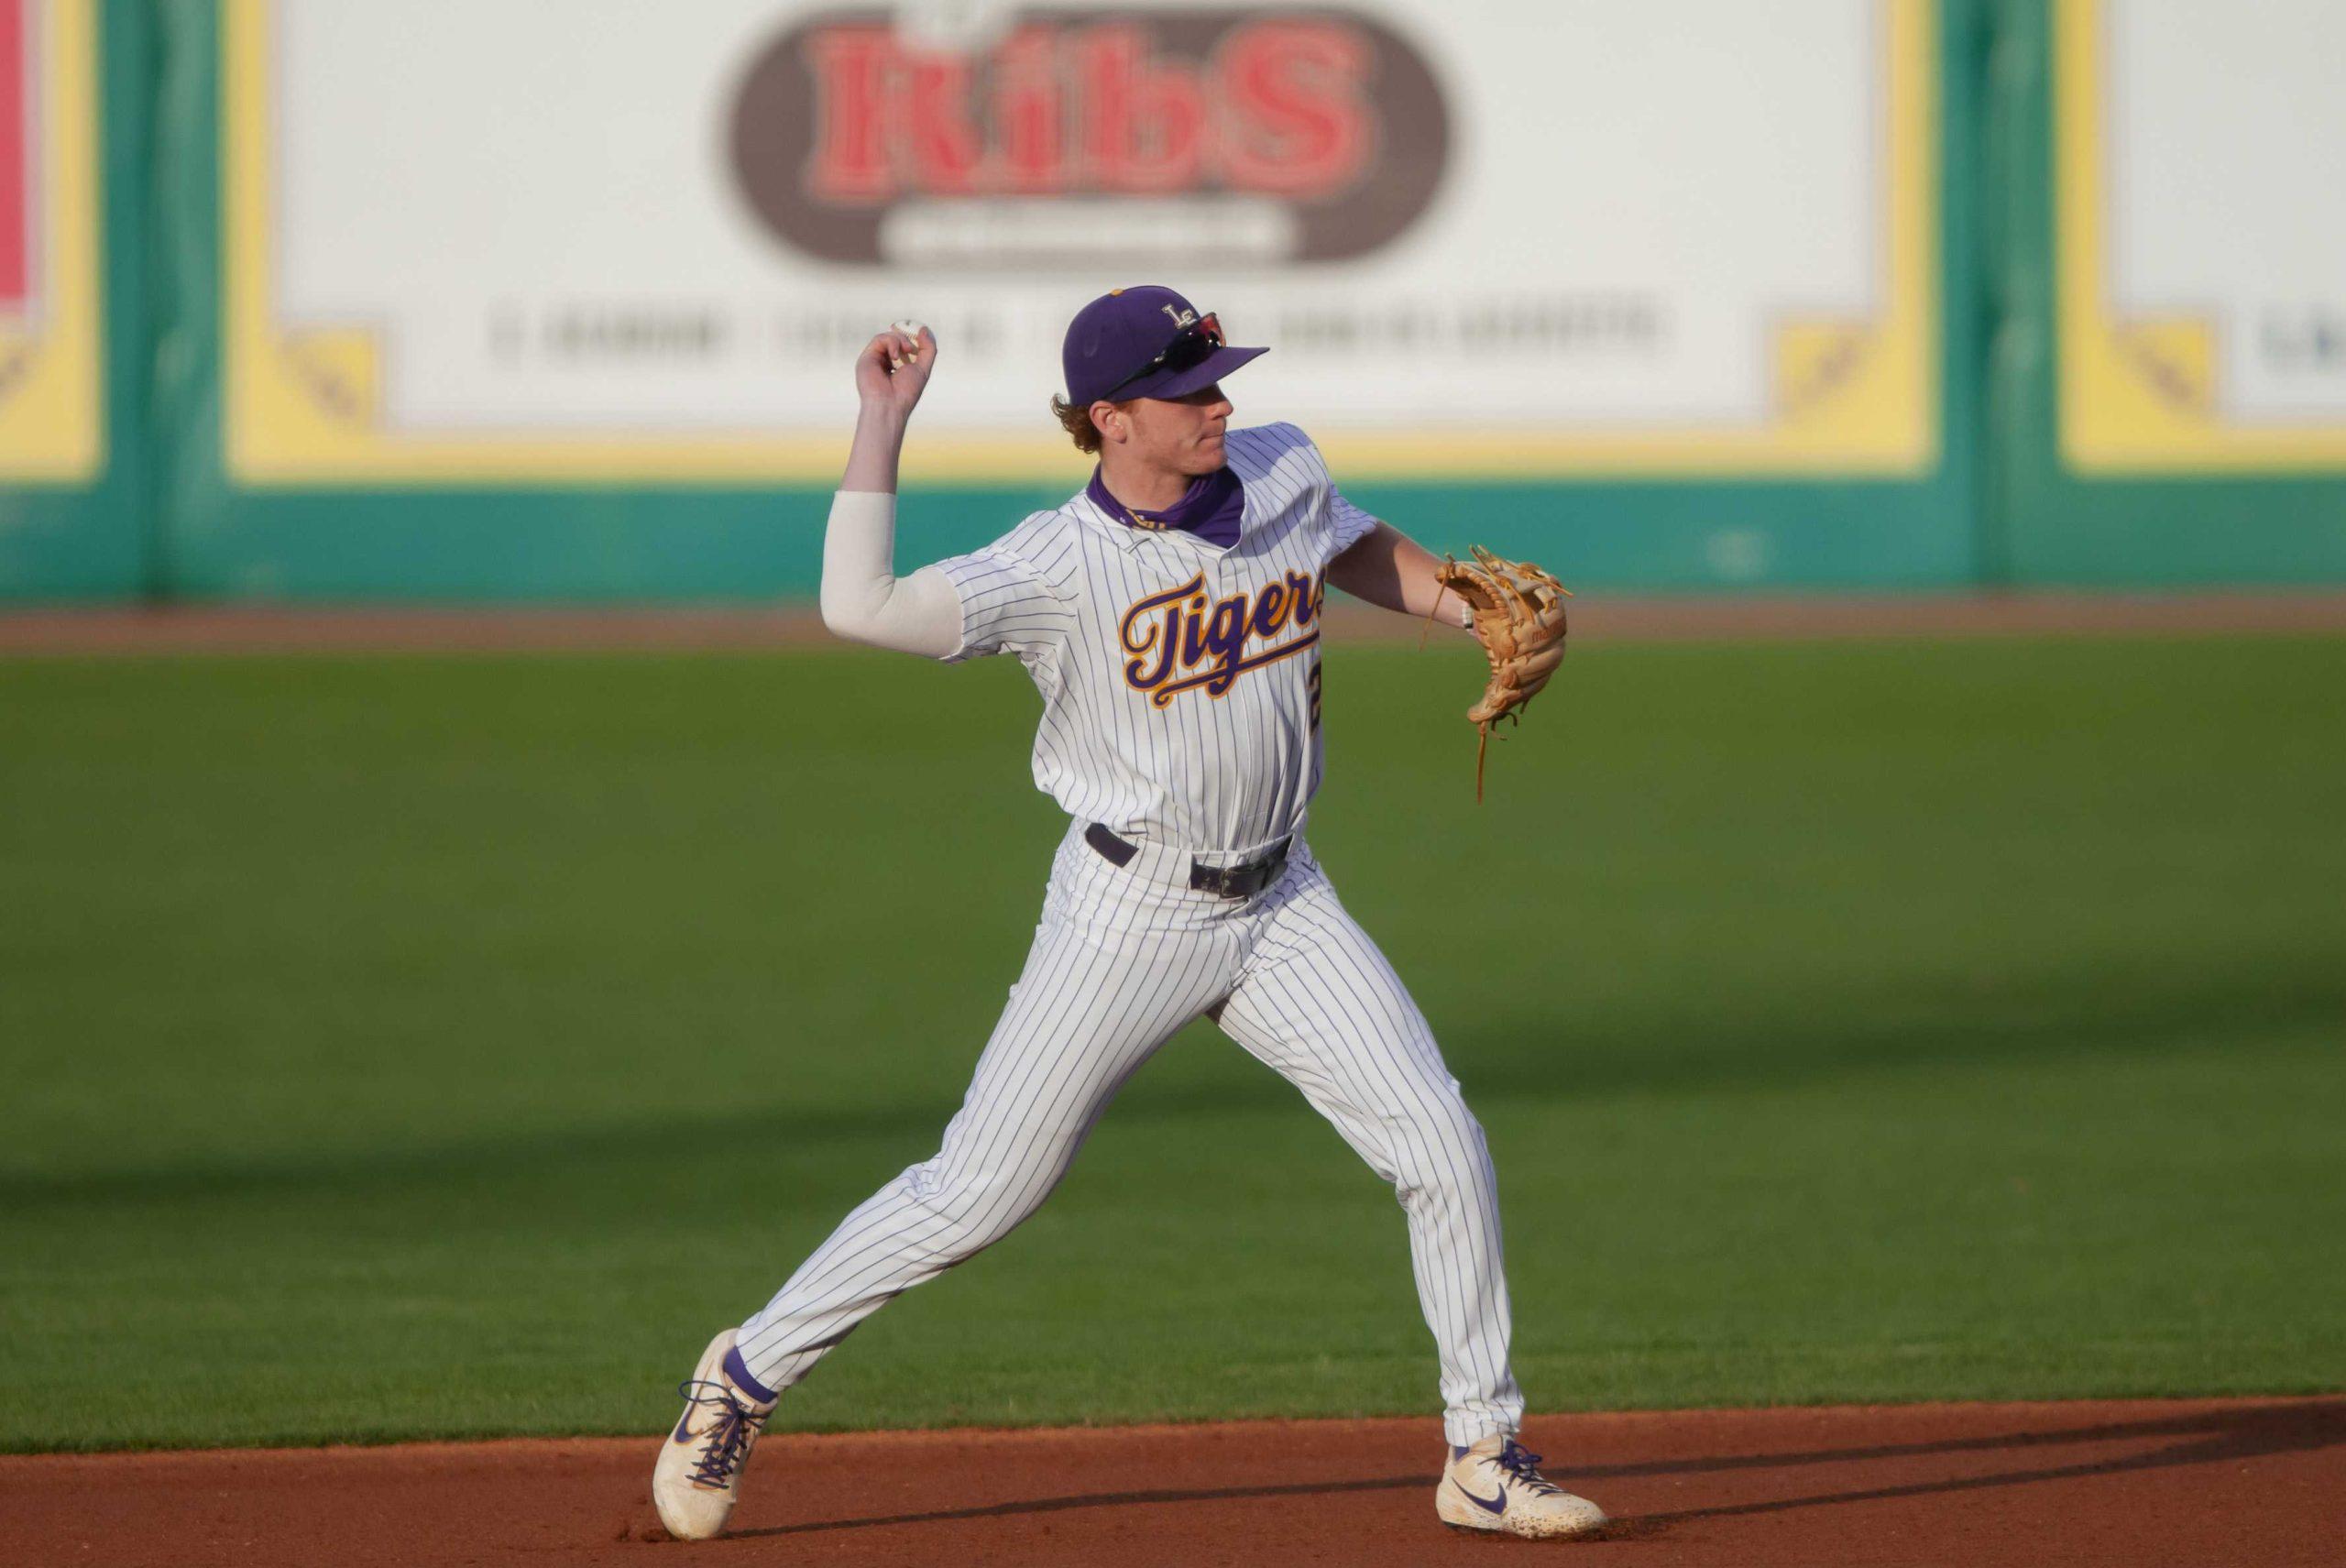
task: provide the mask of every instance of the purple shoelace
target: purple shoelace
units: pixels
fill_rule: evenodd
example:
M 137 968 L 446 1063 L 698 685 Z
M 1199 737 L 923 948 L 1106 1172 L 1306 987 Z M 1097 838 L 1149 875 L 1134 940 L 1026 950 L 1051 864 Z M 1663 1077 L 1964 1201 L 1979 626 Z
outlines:
M 766 1419 L 740 1403 L 724 1385 L 715 1382 L 688 1380 L 679 1385 L 679 1393 L 691 1404 L 715 1404 L 722 1409 L 718 1420 L 701 1438 L 705 1447 L 691 1474 L 695 1484 L 721 1487 L 728 1486 Z M 696 1389 L 707 1389 L 710 1393 L 696 1393 Z
M 1551 1494 L 1562 1490 L 1539 1474 L 1537 1467 L 1542 1462 L 1542 1456 L 1530 1453 L 1510 1440 L 1504 1446 L 1496 1462 L 1512 1476 L 1538 1494 Z

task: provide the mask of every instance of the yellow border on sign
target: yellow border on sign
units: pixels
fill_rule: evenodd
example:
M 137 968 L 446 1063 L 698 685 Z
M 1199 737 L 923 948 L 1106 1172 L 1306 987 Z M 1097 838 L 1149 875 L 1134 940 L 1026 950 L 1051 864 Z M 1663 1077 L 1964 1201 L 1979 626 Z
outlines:
M 2071 467 L 2088 472 L 2281 471 L 2346 464 L 2346 424 L 2253 427 L 2225 422 L 2219 404 L 2219 323 L 2206 313 L 2120 315 L 2104 292 L 2110 271 L 2107 226 L 2109 159 L 2106 32 L 2102 0 L 2057 0 L 2055 44 L 2055 195 L 2059 439 L 2062 455 Z
M 103 412 L 101 207 L 98 160 L 96 0 L 42 0 L 32 8 L 28 36 L 42 115 L 35 144 L 40 161 L 33 189 L 40 296 L 37 320 L 0 323 L 0 478 L 34 483 L 81 483 L 95 478 L 103 467 L 104 442 Z
M 1937 461 L 1938 252 L 1937 0 L 1878 0 L 1882 62 L 1879 313 L 1871 318 L 1780 321 L 1770 341 L 1772 413 L 1763 425 L 1427 433 L 1423 428 L 1332 432 L 1322 444 L 1338 470 L 1349 477 L 1528 478 L 1607 474 L 1705 477 L 1744 474 L 1905 475 L 1925 472 Z M 225 463 L 235 480 L 252 485 L 321 483 L 833 482 L 844 459 L 848 436 L 702 435 L 418 436 L 386 431 L 379 422 L 381 345 L 365 328 L 288 329 L 274 317 L 271 0 L 226 0 L 223 24 L 224 348 Z M 921 434 L 905 455 L 905 477 L 930 481 L 1030 480 L 1070 472 L 1075 458 L 1039 413 L 1033 435 Z

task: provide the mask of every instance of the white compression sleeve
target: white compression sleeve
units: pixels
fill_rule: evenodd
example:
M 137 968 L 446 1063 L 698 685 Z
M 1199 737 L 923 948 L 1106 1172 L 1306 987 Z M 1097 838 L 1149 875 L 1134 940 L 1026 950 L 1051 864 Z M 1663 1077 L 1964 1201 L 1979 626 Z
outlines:
M 825 627 L 843 638 L 935 658 L 946 658 L 959 650 L 963 620 L 959 595 L 951 581 L 934 566 L 926 566 L 899 580 L 893 572 L 895 497 L 889 493 L 843 490 L 835 495 L 827 528 L 820 590 L 820 609 Z

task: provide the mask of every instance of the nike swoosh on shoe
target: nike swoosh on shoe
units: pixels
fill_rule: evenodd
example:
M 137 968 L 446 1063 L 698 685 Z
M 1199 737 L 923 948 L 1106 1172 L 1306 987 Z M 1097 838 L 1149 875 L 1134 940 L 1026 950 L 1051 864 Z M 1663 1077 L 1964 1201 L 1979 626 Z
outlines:
M 1503 1511 L 1506 1506 L 1507 1497 L 1504 1486 L 1496 1497 L 1486 1500 L 1464 1487 L 1463 1484 L 1458 1486 L 1458 1490 L 1471 1501 L 1486 1511 L 1496 1514 Z

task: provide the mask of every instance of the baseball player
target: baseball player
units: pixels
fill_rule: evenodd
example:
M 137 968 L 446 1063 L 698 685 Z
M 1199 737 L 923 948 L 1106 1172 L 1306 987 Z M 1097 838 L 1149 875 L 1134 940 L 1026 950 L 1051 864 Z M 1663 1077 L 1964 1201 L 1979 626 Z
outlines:
M 1309 437 L 1290 424 L 1233 430 L 1222 380 L 1266 350 L 1227 345 L 1217 321 L 1169 289 L 1142 286 L 1095 299 L 1074 318 L 1063 344 L 1067 395 L 1052 410 L 1097 469 L 1082 490 L 983 547 L 896 577 L 892 565 L 898 454 L 938 353 L 929 332 L 906 322 L 872 338 L 855 366 L 861 413 L 825 538 L 820 611 L 837 635 L 949 662 L 1009 652 L 1024 663 L 1045 701 L 1032 757 L 1036 783 L 1069 813 L 1032 948 L 936 1156 L 906 1169 L 851 1212 L 762 1309 L 712 1340 L 682 1391 L 685 1409 L 657 1460 L 653 1491 L 663 1524 L 678 1538 L 709 1538 L 724 1528 L 752 1447 L 780 1397 L 882 1304 L 1003 1238 L 1045 1201 L 1117 1091 L 1168 1037 L 1201 1014 L 1291 1082 L 1396 1191 L 1406 1212 L 1419 1299 L 1437 1346 L 1449 1456 L 1434 1498 L 1441 1520 L 1462 1529 L 1547 1538 L 1587 1533 L 1606 1522 L 1597 1507 L 1549 1483 L 1516 1440 L 1524 1403 L 1512 1372 L 1496 1179 L 1484 1136 L 1412 999 L 1374 943 L 1345 912 L 1303 836 L 1308 805 L 1321 780 L 1321 609 L 1329 584 L 1386 609 L 1483 629 L 1500 686 L 1536 691 L 1562 650 L 1562 615 L 1544 588 L 1526 595 L 1506 562 L 1445 563 L 1344 500 Z

